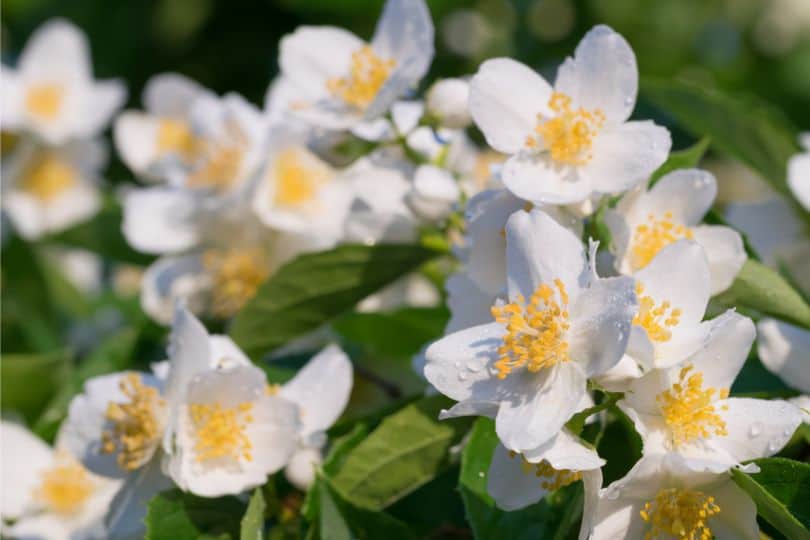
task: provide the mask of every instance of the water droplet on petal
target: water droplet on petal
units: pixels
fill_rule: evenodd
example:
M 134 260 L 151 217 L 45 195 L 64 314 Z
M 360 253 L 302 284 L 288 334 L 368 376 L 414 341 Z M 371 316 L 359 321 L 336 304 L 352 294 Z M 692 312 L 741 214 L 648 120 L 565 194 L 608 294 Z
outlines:
M 755 437 L 759 436 L 762 432 L 762 424 L 759 422 L 754 422 L 749 428 L 749 436 L 751 437 Z
M 458 374 L 458 377 L 459 381 L 464 381 L 467 379 L 468 375 L 464 371 L 460 371 Z

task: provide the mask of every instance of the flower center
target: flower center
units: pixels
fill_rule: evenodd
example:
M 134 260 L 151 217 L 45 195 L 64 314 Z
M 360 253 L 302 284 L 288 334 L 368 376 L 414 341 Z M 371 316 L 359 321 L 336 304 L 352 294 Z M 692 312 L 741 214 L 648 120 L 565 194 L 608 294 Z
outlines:
M 198 146 L 197 141 L 186 123 L 180 120 L 168 118 L 160 119 L 157 135 L 157 141 L 156 141 L 158 153 L 163 154 L 175 153 L 183 157 L 184 159 L 191 160 L 197 151 Z
M 225 319 L 232 317 L 253 297 L 261 284 L 270 274 L 269 264 L 265 252 L 258 248 L 222 250 L 214 249 L 205 252 L 202 259 L 204 267 L 211 274 L 213 281 L 212 313 L 218 317 Z
M 539 114 L 535 134 L 541 141 L 530 135 L 525 143 L 531 148 L 536 147 L 540 141 L 553 160 L 561 164 L 579 166 L 588 163 L 592 157 L 590 152 L 594 139 L 605 120 L 604 112 L 599 109 L 591 111 L 581 108 L 573 110 L 571 106 L 571 98 L 566 94 L 559 92 L 554 92 L 549 101 L 548 106 L 555 114 L 552 118 Z
M 377 55 L 370 46 L 366 45 L 353 53 L 349 77 L 343 78 L 332 78 L 327 81 L 328 90 L 348 104 L 360 109 L 365 109 L 374 99 L 380 89 L 389 77 L 396 64 L 394 59 L 384 59 Z
M 61 85 L 53 83 L 44 83 L 31 86 L 27 91 L 25 98 L 25 105 L 27 110 L 33 115 L 44 120 L 53 120 L 59 113 L 62 105 L 64 94 L 64 90 Z
M 237 460 L 242 459 L 252 462 L 252 444 L 246 432 L 248 425 L 254 421 L 251 412 L 254 404 L 247 402 L 243 402 L 231 408 L 221 406 L 219 402 L 211 404 L 190 404 L 189 411 L 196 438 L 194 449 L 196 453 L 196 460 L 200 462 L 225 458 Z
M 212 189 L 219 192 L 225 192 L 229 190 L 238 182 L 248 141 L 244 133 L 240 127 L 231 121 L 226 123 L 224 127 L 225 132 L 218 140 L 208 139 L 193 139 L 192 143 L 194 156 L 199 159 L 196 169 L 189 177 L 187 182 L 190 187 Z
M 566 469 L 559 470 L 554 468 L 545 459 L 537 463 L 530 463 L 520 454 L 510 450 L 509 455 L 512 459 L 520 455 L 522 471 L 526 474 L 532 474 L 541 479 L 541 487 L 548 491 L 554 491 L 571 484 L 581 479 L 583 475 L 578 471 L 573 471 Z
M 714 537 L 711 530 L 707 524 L 707 520 L 720 512 L 720 507 L 715 504 L 715 498 L 698 491 L 693 491 L 674 488 L 660 490 L 652 501 L 646 503 L 640 513 L 641 517 L 650 524 L 650 529 L 645 535 L 645 540 L 651 540 L 665 535 L 682 540 L 710 540 Z
M 322 185 L 328 182 L 329 176 L 329 169 L 322 164 L 306 158 L 310 157 L 301 150 L 296 148 L 290 148 L 282 152 L 276 160 L 273 172 L 276 184 L 274 196 L 274 204 L 282 206 L 299 206 L 312 200 Z
M 636 287 L 636 292 L 639 303 L 639 309 L 633 320 L 633 324 L 641 327 L 645 329 L 649 338 L 653 341 L 660 342 L 665 342 L 671 340 L 671 333 L 670 328 L 678 325 L 682 311 L 680 308 L 673 308 L 668 299 L 657 305 L 652 297 L 644 295 L 644 287 L 641 282 L 637 282 Z
M 22 179 L 21 186 L 24 191 L 43 202 L 49 202 L 53 200 L 77 183 L 77 172 L 71 164 L 54 153 L 47 152 L 34 158 L 32 162 L 26 169 Z
M 671 431 L 673 443 L 676 447 L 694 440 L 711 436 L 727 436 L 726 424 L 718 413 L 714 403 L 715 399 L 726 399 L 729 393 L 728 389 L 703 388 L 703 374 L 699 372 L 691 373 L 694 366 L 688 364 L 679 371 L 679 381 L 655 397 L 660 408 L 665 422 Z M 726 410 L 728 406 L 720 406 L 719 410 Z
M 636 226 L 633 236 L 631 255 L 631 265 L 637 270 L 646 266 L 660 250 L 680 239 L 693 239 L 693 231 L 684 225 L 674 223 L 672 212 L 665 212 L 663 219 L 658 220 L 653 214 L 648 215 L 647 223 Z
M 499 306 L 492 306 L 492 314 L 496 321 L 506 326 L 506 334 L 498 351 L 499 357 L 494 365 L 498 372 L 497 376 L 502 379 L 517 368 L 525 367 L 533 373 L 569 360 L 568 351 L 568 344 L 565 338 L 569 326 L 568 297 L 565 287 L 561 280 L 554 279 L 555 289 L 546 284 L 540 285 L 531 296 L 528 305 L 521 296 L 515 302 Z
M 107 407 L 106 419 L 113 424 L 112 429 L 102 432 L 102 453 L 118 452 L 117 463 L 123 470 L 134 470 L 140 466 L 148 459 L 161 430 L 157 411 L 165 406 L 165 401 L 161 398 L 157 389 L 144 384 L 140 375 L 133 373 L 129 373 L 122 377 L 119 386 L 120 390 L 130 401 L 122 403 L 110 402 Z
M 94 485 L 87 471 L 71 457 L 66 455 L 58 455 L 56 464 L 42 472 L 40 482 L 34 490 L 34 498 L 42 503 L 55 513 L 66 515 L 73 514 L 79 510 L 94 491 Z

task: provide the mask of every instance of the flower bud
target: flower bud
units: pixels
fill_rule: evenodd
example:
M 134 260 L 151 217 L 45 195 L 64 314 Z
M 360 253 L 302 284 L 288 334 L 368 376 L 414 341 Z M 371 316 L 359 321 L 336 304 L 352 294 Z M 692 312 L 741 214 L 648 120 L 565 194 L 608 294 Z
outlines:
M 450 78 L 438 81 L 428 91 L 426 104 L 428 112 L 438 118 L 442 126 L 454 129 L 461 129 L 466 127 L 472 122 L 468 107 L 469 89 L 469 84 L 467 80 L 456 78 Z

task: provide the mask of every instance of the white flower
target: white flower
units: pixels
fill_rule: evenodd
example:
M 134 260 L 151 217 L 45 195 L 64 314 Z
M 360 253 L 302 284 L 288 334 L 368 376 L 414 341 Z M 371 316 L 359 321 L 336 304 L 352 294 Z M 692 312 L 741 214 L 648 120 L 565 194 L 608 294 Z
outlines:
M 469 100 L 470 86 L 468 80 L 457 78 L 449 78 L 440 80 L 433 84 L 427 93 L 426 100 L 427 111 L 432 115 L 437 118 L 442 126 L 453 129 L 463 129 L 470 125 L 472 120 L 469 110 Z
M 210 92 L 195 82 L 182 75 L 174 73 L 166 73 L 153 76 L 147 83 L 141 96 L 145 111 L 126 110 L 116 118 L 113 132 L 116 149 L 126 165 L 141 178 L 148 180 L 161 180 L 160 163 L 169 160 L 173 160 L 186 163 L 191 162 L 195 154 L 199 149 L 190 121 L 191 109 L 197 98 L 204 96 L 215 98 Z
M 559 434 L 543 445 L 535 449 L 518 453 L 509 450 L 501 444 L 496 445 L 488 473 L 488 492 L 499 508 L 509 511 L 521 509 L 537 502 L 551 492 L 580 480 L 584 481 L 586 494 L 586 507 L 584 514 L 587 518 L 590 514 L 589 501 L 593 503 L 593 497 L 598 495 L 602 480 L 600 468 L 605 463 L 595 451 L 585 446 L 567 430 L 561 430 Z
M 792 157 L 788 163 L 788 175 L 787 182 L 790 189 L 794 196 L 799 202 L 805 210 L 810 211 L 810 133 L 803 133 L 800 139 L 801 144 L 805 151 Z
M 646 369 L 669 367 L 685 359 L 701 346 L 709 330 L 710 323 L 702 323 L 709 298 L 710 279 L 708 262 L 703 248 L 693 241 L 680 240 L 661 249 L 650 263 L 634 274 L 639 305 L 638 312 L 633 320 L 633 328 L 627 354 Z
M 4 159 L 2 170 L 3 180 L 2 205 L 18 233 L 27 239 L 34 240 L 46 234 L 58 232 L 92 217 L 100 208 L 101 200 L 98 190 L 99 175 L 107 160 L 106 146 L 99 140 L 72 141 L 60 146 L 45 146 L 30 140 L 21 141 L 10 156 Z
M 422 219 L 430 223 L 440 222 L 448 217 L 459 200 L 461 195 L 460 188 L 450 172 L 432 165 L 423 165 L 418 167 L 414 175 L 412 191 L 408 195 L 408 202 L 414 213 Z
M 669 131 L 648 121 L 627 121 L 635 105 L 638 81 L 635 56 L 624 39 L 608 27 L 600 25 L 593 28 L 580 42 L 573 58 L 569 58 L 561 65 L 553 89 L 543 78 L 526 66 L 510 59 L 502 58 L 484 62 L 472 80 L 470 91 L 470 111 L 475 122 L 494 149 L 512 156 L 504 166 L 502 174 L 504 185 L 519 198 L 538 203 L 566 204 L 581 202 L 597 194 L 622 192 L 646 178 L 666 160 L 671 144 Z
M 615 208 L 607 211 L 605 219 L 612 236 L 611 250 L 615 257 L 616 270 L 624 274 L 634 273 L 649 264 L 662 248 L 680 239 L 693 239 L 705 249 L 711 276 L 711 294 L 718 294 L 729 287 L 747 258 L 740 235 L 729 227 L 713 225 L 698 225 L 710 208 L 717 193 L 716 181 L 710 173 L 696 169 L 682 169 L 666 174 L 650 189 L 641 188 L 625 195 Z
M 508 449 L 520 452 L 538 447 L 556 435 L 576 410 L 586 391 L 586 379 L 609 369 L 618 363 L 625 350 L 636 305 L 633 280 L 625 277 L 601 279 L 595 275 L 578 238 L 542 211 L 521 212 L 511 216 L 506 224 L 508 304 L 498 303 L 493 308 L 494 322 L 453 333 L 430 346 L 427 351 L 426 377 L 439 391 L 460 402 L 449 414 L 494 414 L 498 437 Z
M 90 53 L 86 38 L 80 29 L 64 19 L 53 19 L 34 31 L 20 56 L 17 69 L 2 67 L 3 90 L 2 97 L 2 113 L 4 130 L 31 132 L 50 144 L 61 144 L 72 138 L 86 138 L 95 136 L 104 128 L 112 115 L 124 102 L 127 90 L 119 80 L 98 81 L 93 80 Z
M 0 505 L 3 521 L 14 521 L 12 525 L 2 524 L 3 534 L 10 537 L 46 540 L 65 540 L 100 539 L 105 538 L 102 522 L 105 512 L 118 486 L 118 482 L 94 475 L 85 469 L 65 449 L 51 448 L 22 426 L 3 420 L 0 424 L 0 439 L 3 464 L 1 469 L 2 498 Z
M 756 517 L 756 506 L 749 496 L 735 484 L 727 472 L 721 473 L 695 469 L 694 465 L 678 455 L 669 454 L 644 457 L 624 477 L 602 490 L 596 512 L 591 540 L 637 540 L 643 538 L 713 538 L 719 540 L 756 540 L 760 538 Z
M 631 383 L 619 405 L 633 421 L 644 442 L 644 455 L 674 452 L 701 463 L 701 467 L 720 472 L 748 460 L 773 455 L 787 443 L 802 419 L 799 409 L 785 401 L 729 397 L 729 389 L 745 362 L 755 334 L 754 325 L 750 319 L 730 311 L 711 322 L 712 327 L 704 346 L 680 365 L 651 371 Z
M 762 319 L 757 325 L 757 345 L 759 357 L 766 368 L 777 375 L 789 386 L 810 394 L 810 371 L 807 367 L 807 356 L 810 351 L 810 331 L 772 319 Z
M 367 43 L 348 31 L 334 27 L 301 27 L 281 40 L 279 62 L 282 74 L 297 91 L 299 98 L 290 105 L 300 116 L 315 125 L 330 129 L 346 129 L 365 121 L 373 120 L 387 112 L 393 103 L 419 82 L 426 72 L 433 57 L 434 30 L 429 11 L 423 0 L 388 0 L 371 41 Z

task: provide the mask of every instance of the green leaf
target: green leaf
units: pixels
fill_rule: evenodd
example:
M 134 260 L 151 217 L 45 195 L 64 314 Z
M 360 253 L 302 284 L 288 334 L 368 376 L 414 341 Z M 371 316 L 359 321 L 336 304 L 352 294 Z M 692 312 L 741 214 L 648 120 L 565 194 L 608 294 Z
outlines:
M 508 512 L 499 509 L 487 492 L 487 480 L 489 468 L 493 453 L 498 443 L 493 420 L 486 418 L 478 418 L 475 423 L 468 442 L 462 454 L 459 486 L 464 504 L 468 521 L 477 540 L 488 540 L 494 538 L 507 538 L 517 540 L 534 540 L 551 536 L 560 517 L 566 516 L 565 505 L 555 508 L 545 500 L 520 510 Z
M 585 425 L 586 420 L 591 416 L 614 405 L 617 401 L 623 397 L 623 393 L 611 392 L 605 392 L 601 402 L 583 410 L 575 414 L 566 424 L 567 429 L 576 435 L 580 435 Z
M 383 420 L 379 426 L 364 440 L 345 456 L 343 462 L 331 479 L 336 490 L 351 503 L 370 510 L 381 510 L 429 481 L 449 464 L 448 449 L 461 438 L 467 422 L 463 421 L 440 422 L 437 418 L 441 409 L 448 406 L 449 402 L 441 396 L 432 396 L 407 406 Z
M 146 522 L 146 540 L 196 540 L 202 538 L 239 539 L 241 525 L 241 516 L 245 514 L 245 504 L 235 497 L 201 498 L 176 489 L 160 493 L 148 503 Z
M 264 516 L 266 505 L 261 488 L 257 488 L 252 495 L 245 513 L 241 520 L 240 529 L 240 540 L 262 540 L 263 536 Z
M 317 485 L 317 490 L 319 498 L 319 522 L 320 538 L 323 540 L 351 540 L 352 536 L 348 526 L 342 516 L 332 495 L 326 481 L 319 481 Z
M 708 137 L 704 137 L 691 147 L 678 151 L 672 152 L 669 157 L 652 175 L 649 183 L 650 187 L 656 183 L 659 179 L 670 172 L 679 169 L 693 168 L 697 167 L 711 144 L 711 139 Z
M 83 383 L 89 378 L 125 369 L 131 365 L 133 352 L 139 336 L 139 330 L 132 328 L 126 328 L 105 339 L 90 355 L 86 357 L 70 375 L 63 380 L 58 388 L 54 391 L 45 408 L 34 425 L 34 431 L 47 440 L 52 440 L 67 412 L 71 399 L 77 394 L 81 392 Z
M 738 485 L 750 495 L 756 504 L 759 515 L 783 534 L 790 540 L 805 540 L 810 539 L 810 470 L 810 464 L 781 458 L 765 458 L 752 461 L 760 467 L 760 472 L 749 475 L 737 469 L 732 469 L 733 478 Z
M 643 79 L 641 88 L 643 97 L 673 116 L 677 122 L 697 137 L 710 136 L 715 148 L 741 161 L 765 177 L 777 191 L 790 195 L 786 184 L 786 165 L 789 158 L 799 151 L 796 129 L 774 111 L 761 102 L 740 100 L 703 87 L 693 82 L 667 80 Z
M 109 199 L 105 203 L 103 208 L 93 218 L 47 238 L 46 241 L 82 248 L 116 261 L 141 265 L 147 264 L 153 260 L 153 256 L 140 253 L 131 248 L 124 237 L 121 229 L 123 217 L 121 208 L 116 201 Z
M 336 316 L 349 310 L 359 301 L 400 277 L 414 270 L 437 254 L 420 246 L 398 245 L 382 245 L 374 246 L 346 245 L 328 251 L 303 255 L 285 265 L 262 286 L 256 295 L 235 318 L 230 329 L 230 335 L 249 356 L 256 358 L 293 339 L 317 328 Z
M 740 271 L 730 288 L 716 297 L 716 301 L 728 307 L 739 307 L 752 310 L 805 327 L 810 329 L 810 308 L 801 295 L 776 271 L 761 263 L 748 259 Z
M 42 354 L 4 354 L 0 360 L 0 401 L 3 411 L 13 410 L 23 415 L 29 423 L 36 419 L 51 397 L 69 374 L 71 369 L 71 355 L 69 351 L 61 350 Z

